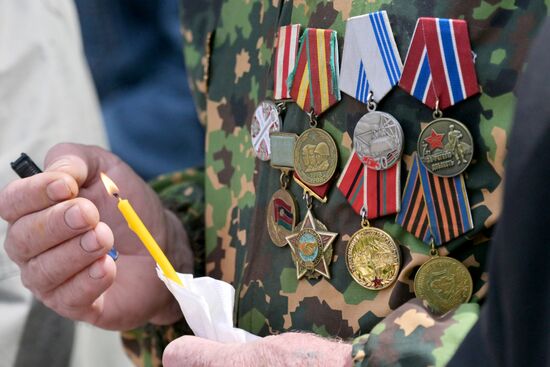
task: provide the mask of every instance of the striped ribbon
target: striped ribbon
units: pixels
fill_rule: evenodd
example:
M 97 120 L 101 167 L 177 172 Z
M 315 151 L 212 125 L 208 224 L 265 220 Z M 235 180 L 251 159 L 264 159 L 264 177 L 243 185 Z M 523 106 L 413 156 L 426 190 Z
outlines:
M 301 108 L 307 112 L 313 111 L 317 115 L 319 115 L 341 99 L 338 84 L 338 67 L 339 63 L 338 54 L 337 35 L 336 31 L 323 29 L 307 28 L 302 36 L 300 40 L 301 44 L 298 53 L 298 60 L 294 69 L 289 76 L 287 82 L 290 89 L 290 96 Z
M 354 150 L 352 153 L 337 183 L 338 189 L 346 198 L 356 213 L 360 215 L 363 207 L 367 210 L 367 218 L 371 219 L 399 212 L 401 207 L 400 176 L 400 161 L 388 169 L 384 170 L 373 170 L 364 165 Z
M 288 77 L 292 69 L 295 65 L 298 48 L 298 44 L 300 29 L 300 25 L 296 24 L 279 27 L 278 40 L 274 68 L 274 100 L 290 99 L 291 98 L 287 84 Z
M 399 86 L 431 108 L 435 109 L 437 100 L 441 109 L 451 106 L 479 92 L 479 88 L 475 71 L 466 20 L 453 19 L 428 18 L 419 18 L 412 39 L 405 62 Z
M 362 102 L 367 104 L 369 92 L 372 91 L 374 100 L 379 102 L 399 81 L 403 67 L 401 59 L 396 46 L 392 31 L 386 11 L 375 12 L 347 19 L 345 38 L 340 75 L 340 90 Z
M 431 174 L 419 161 L 418 155 L 414 152 L 412 166 L 406 183 L 402 202 L 403 208 L 396 218 L 396 222 L 413 235 L 427 243 L 433 238 L 436 245 L 442 245 L 474 228 L 463 176 L 459 175 L 454 177 L 442 177 Z

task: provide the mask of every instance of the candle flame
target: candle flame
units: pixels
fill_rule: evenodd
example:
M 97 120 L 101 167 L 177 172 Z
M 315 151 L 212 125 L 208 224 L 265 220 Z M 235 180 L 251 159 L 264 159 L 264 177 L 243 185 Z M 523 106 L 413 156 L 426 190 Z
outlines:
M 102 172 L 100 173 L 101 179 L 108 193 L 112 195 L 117 196 L 119 192 L 119 190 L 115 183 L 105 174 Z

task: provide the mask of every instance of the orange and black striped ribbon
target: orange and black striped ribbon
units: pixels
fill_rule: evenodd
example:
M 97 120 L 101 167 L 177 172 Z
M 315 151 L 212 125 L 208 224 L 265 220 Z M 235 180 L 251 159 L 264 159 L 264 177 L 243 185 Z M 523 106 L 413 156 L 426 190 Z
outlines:
M 431 174 L 420 162 L 418 156 L 414 152 L 412 166 L 406 183 L 402 201 L 402 208 L 395 221 L 416 237 L 427 243 L 433 238 L 435 244 L 442 245 L 474 228 L 463 176 L 459 175 L 454 177 L 442 177 Z

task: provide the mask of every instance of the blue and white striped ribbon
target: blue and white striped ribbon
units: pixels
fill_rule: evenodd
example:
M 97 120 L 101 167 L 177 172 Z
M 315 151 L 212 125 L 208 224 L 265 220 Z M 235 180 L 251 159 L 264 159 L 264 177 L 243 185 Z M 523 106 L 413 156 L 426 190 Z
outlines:
M 379 11 L 347 19 L 345 40 L 340 73 L 340 90 L 362 102 L 367 104 L 368 94 L 372 91 L 374 101 L 379 102 L 399 81 L 403 66 L 395 42 L 386 11 Z

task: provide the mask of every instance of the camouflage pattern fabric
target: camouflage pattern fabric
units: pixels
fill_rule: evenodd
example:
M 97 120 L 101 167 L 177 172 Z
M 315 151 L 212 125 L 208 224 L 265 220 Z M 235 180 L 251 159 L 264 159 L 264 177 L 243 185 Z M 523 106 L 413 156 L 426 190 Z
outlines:
M 476 70 L 482 93 L 444 111 L 445 116 L 462 121 L 472 133 L 475 142 L 473 162 L 464 175 L 474 220 L 474 230 L 442 247 L 440 253 L 460 260 L 467 266 L 474 280 L 473 303 L 482 300 L 487 290 L 486 255 L 492 228 L 500 214 L 506 144 L 516 99 L 513 92 L 531 41 L 548 12 L 548 1 L 465 0 L 459 2 L 427 0 L 344 0 L 324 1 L 318 0 L 272 1 L 206 0 L 201 1 L 182 1 L 182 30 L 189 80 L 200 118 L 206 125 L 205 200 L 205 257 L 207 274 L 234 284 L 236 291 L 235 319 L 238 326 L 261 336 L 293 330 L 300 330 L 351 340 L 369 332 L 378 324 L 372 343 L 382 342 L 380 328 L 404 315 L 394 311 L 414 297 L 413 281 L 416 271 L 429 257 L 429 247 L 396 225 L 393 215 L 370 222 L 388 232 L 400 245 L 403 261 L 398 280 L 389 289 L 371 292 L 355 283 L 346 269 L 344 255 L 347 242 L 352 234 L 360 228 L 360 220 L 333 184 L 326 204 L 314 203 L 314 213 L 331 231 L 339 233 L 334 249 L 330 280 L 296 280 L 296 271 L 288 247 L 278 248 L 271 243 L 266 226 L 266 209 L 271 195 L 279 187 L 279 172 L 254 157 L 249 133 L 250 123 L 256 105 L 273 94 L 273 49 L 278 26 L 299 22 L 303 27 L 331 28 L 337 31 L 341 54 L 346 18 L 380 10 L 387 10 L 401 57 L 405 58 L 417 18 L 421 16 L 465 19 L 468 23 L 472 48 L 476 55 Z M 394 89 L 378 106 L 379 110 L 393 114 L 402 125 L 405 136 L 402 178 L 406 176 L 421 128 L 432 119 L 432 111 L 400 89 Z M 345 95 L 343 100 L 320 117 L 320 126 L 331 134 L 339 148 L 341 170 L 351 151 L 352 135 L 356 122 L 368 111 L 365 105 Z M 431 340 L 434 348 L 445 348 L 450 344 L 442 340 L 454 322 L 436 322 L 429 332 L 414 331 L 409 337 Z M 306 114 L 291 102 L 284 116 L 284 131 L 299 134 L 308 127 Z M 436 352 L 426 346 L 418 349 L 418 360 L 437 364 Z M 394 346 L 393 353 L 399 354 L 404 333 L 395 331 L 390 337 Z M 297 199 L 302 197 L 302 191 L 293 182 L 289 189 Z M 303 200 L 298 200 L 302 217 L 306 210 Z M 356 351 L 356 362 L 361 363 L 361 355 L 367 356 Z
M 371 330 L 370 334 L 362 335 L 354 340 L 352 356 L 356 366 L 405 366 L 410 367 L 433 366 L 445 366 L 456 351 L 460 343 L 477 320 L 479 315 L 479 305 L 475 303 L 466 303 L 440 317 L 436 317 L 427 310 L 420 300 L 412 299 L 391 313 Z

